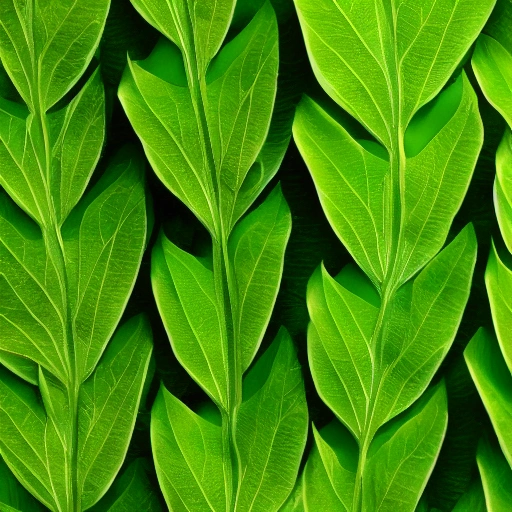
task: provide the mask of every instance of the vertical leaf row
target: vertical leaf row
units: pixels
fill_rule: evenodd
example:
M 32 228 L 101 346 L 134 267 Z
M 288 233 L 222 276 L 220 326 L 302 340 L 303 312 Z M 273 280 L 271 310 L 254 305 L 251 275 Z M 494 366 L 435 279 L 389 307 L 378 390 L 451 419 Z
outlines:
M 386 510 L 415 511 L 439 452 L 447 426 L 447 406 L 444 382 L 429 386 L 454 339 L 468 298 L 476 255 L 476 240 L 472 226 L 467 226 L 445 246 L 452 221 L 466 193 L 482 142 L 482 128 L 476 97 L 464 72 L 456 70 L 493 9 L 494 1 L 393 1 L 295 0 L 310 61 L 317 80 L 335 104 L 305 96 L 298 108 L 293 129 L 295 140 L 312 176 L 328 221 L 355 261 L 333 278 L 322 265 L 311 277 L 306 297 L 311 320 L 308 331 L 308 357 L 318 394 L 335 415 L 335 420 L 319 431 L 314 427 L 315 444 L 306 465 L 299 490 L 305 510 L 382 511 Z M 338 112 L 340 106 L 362 126 L 358 129 Z
M 285 247 L 291 230 L 291 214 L 279 187 L 270 192 L 263 202 L 246 214 L 275 173 L 284 153 L 289 137 L 277 137 L 280 121 L 273 116 L 278 66 L 278 28 L 274 12 L 268 0 L 255 11 L 250 2 L 239 2 L 235 13 L 235 1 L 197 2 L 190 0 L 131 0 L 141 15 L 163 35 L 151 54 L 145 61 L 129 62 L 119 89 L 119 98 L 156 174 L 169 190 L 189 208 L 209 232 L 212 244 L 211 257 L 199 257 L 184 251 L 162 234 L 152 253 L 152 284 L 156 301 L 175 354 L 181 364 L 204 391 L 209 399 L 193 409 L 162 387 L 152 409 L 151 430 L 152 447 L 159 482 L 170 510 L 254 510 L 269 511 L 278 510 L 294 486 L 307 432 L 307 411 L 300 368 L 290 336 L 282 329 L 267 350 L 255 362 L 274 304 L 281 279 Z M 251 20 L 240 30 L 237 21 L 245 17 Z
M 512 248 L 512 38 L 510 30 L 512 19 L 512 3 L 508 0 L 499 2 L 483 33 L 479 38 L 472 59 L 473 70 L 486 98 L 506 120 L 507 127 L 496 154 L 496 176 L 494 184 L 494 205 L 504 245 L 500 239 L 493 244 L 487 265 L 485 278 L 494 326 L 495 334 L 483 328 L 479 330 L 465 350 L 465 358 L 490 419 L 500 446 L 487 437 L 480 442 L 477 458 L 488 510 L 499 511 L 508 509 L 512 500 L 512 438 L 510 427 L 512 420 L 512 340 L 510 328 L 512 324 L 512 273 L 510 259 Z
M 135 317 L 116 329 L 135 281 L 146 240 L 146 214 L 142 159 L 130 150 L 121 151 L 109 164 L 102 177 L 91 187 L 91 176 L 100 157 L 105 135 L 104 93 L 99 71 L 91 62 L 101 36 L 109 6 L 108 0 L 70 0 L 51 2 L 7 0 L 0 5 L 0 59 L 20 97 L 20 102 L 0 98 L 0 267 L 0 375 L 0 453 L 10 469 L 25 488 L 52 511 L 80 511 L 92 507 L 109 488 L 123 462 L 134 426 L 151 353 L 151 335 L 148 323 L 143 317 Z

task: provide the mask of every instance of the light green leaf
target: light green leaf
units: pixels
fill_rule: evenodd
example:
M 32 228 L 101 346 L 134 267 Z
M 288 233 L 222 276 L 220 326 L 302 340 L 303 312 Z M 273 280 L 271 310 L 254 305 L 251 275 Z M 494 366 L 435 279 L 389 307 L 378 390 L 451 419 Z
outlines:
M 228 392 L 226 378 L 227 353 L 222 339 L 220 315 L 215 290 L 213 272 L 204 266 L 197 258 L 183 251 L 162 236 L 153 250 L 152 263 L 152 285 L 157 304 L 173 349 L 179 361 L 219 406 L 226 407 Z
M 135 281 L 145 245 L 146 229 L 146 217 L 143 175 L 143 163 L 139 155 L 129 150 L 123 150 L 112 160 L 106 173 L 70 218 L 63 231 L 64 245 L 68 247 L 67 257 L 77 272 L 70 271 L 70 279 L 76 287 L 76 293 L 72 295 L 74 313 L 73 322 L 76 335 L 76 351 L 80 362 L 79 375 L 84 379 L 89 375 L 97 363 L 123 312 Z
M 45 112 L 64 96 L 79 79 L 92 59 L 104 26 L 109 4 L 107 0 L 65 0 L 56 4 L 48 2 L 30 2 L 14 0 L 3 1 L 0 13 L 0 57 L 5 68 L 24 101 L 34 112 L 40 109 Z
M 512 55 L 499 41 L 488 35 L 482 34 L 479 38 L 472 57 L 472 65 L 479 83 L 488 100 L 500 113 L 505 119 L 510 127 L 512 124 Z
M 483 485 L 488 512 L 505 512 L 509 510 L 512 499 L 512 470 L 500 450 L 498 446 L 487 437 L 484 437 L 479 443 L 477 455 L 477 460 Z
M 311 370 L 319 393 L 322 398 L 356 437 L 361 437 L 366 421 L 368 402 L 370 398 L 374 370 L 372 359 L 371 340 L 377 319 L 378 309 L 339 284 L 323 268 L 314 273 L 308 285 L 307 299 L 311 320 L 308 330 L 308 352 Z
M 363 478 L 363 510 L 379 512 L 399 510 L 405 512 L 414 511 L 435 464 L 445 433 L 448 421 L 447 400 L 445 387 L 442 383 L 424 395 L 402 416 L 389 424 L 376 437 L 369 449 L 367 465 Z
M 157 75 L 147 71 L 138 62 L 129 62 L 119 89 L 119 98 L 134 128 L 141 140 L 147 157 L 153 169 L 165 185 L 182 201 L 186 204 L 211 232 L 214 228 L 214 212 L 210 197 L 212 193 L 211 187 L 207 183 L 207 170 L 204 155 L 197 143 L 200 126 L 194 112 L 193 102 L 190 91 L 181 84 L 176 85 L 165 81 Z M 169 68 L 184 67 L 177 56 L 172 52 L 167 58 Z
M 304 471 L 303 482 L 304 489 L 303 494 L 307 510 L 316 510 L 328 504 L 328 510 L 352 511 L 352 499 L 356 478 L 358 451 L 357 446 L 349 432 L 335 420 L 334 420 L 319 432 L 313 427 L 315 445 L 309 457 Z
M 49 116 L 50 130 L 55 139 L 52 145 L 52 171 L 50 187 L 59 222 L 62 224 L 83 194 L 93 171 L 99 159 L 103 144 L 105 128 L 104 94 L 99 71 L 97 69 L 82 89 L 66 108 L 60 110 Z
M 298 107 L 293 127 L 295 140 L 313 176 L 319 197 L 329 222 L 339 237 L 365 272 L 375 283 L 382 279 L 386 265 L 386 251 L 384 235 L 386 221 L 384 207 L 386 195 L 385 182 L 386 176 L 389 172 L 389 165 L 386 159 L 367 150 L 349 135 L 347 131 L 311 99 L 305 96 Z M 361 169 L 358 173 L 351 172 L 353 168 Z
M 510 427 L 512 420 L 512 375 L 506 364 L 495 336 L 491 333 L 481 328 L 472 339 L 465 350 L 464 354 L 468 367 L 489 415 L 505 456 L 512 467 L 512 434 Z
M 46 417 L 44 409 L 36 393 L 35 389 L 15 377 L 8 371 L 0 367 L 0 419 L 2 426 L 2 435 L 0 439 L 0 448 L 4 459 L 19 480 L 23 481 L 24 486 L 45 505 L 53 510 L 57 510 L 60 496 L 55 496 L 53 492 L 49 466 L 45 453 L 46 430 Z M 54 453 L 53 462 L 58 458 Z M 65 461 L 60 461 L 62 466 Z
M 495 191 L 495 209 L 503 239 L 509 251 L 512 252 L 512 151 L 512 133 L 510 129 L 507 129 L 498 149 L 496 157 L 496 175 L 494 193 Z
M 296 456 L 297 446 L 301 452 L 305 446 L 308 427 L 308 415 L 301 373 L 292 341 L 287 332 L 282 328 L 273 343 L 248 372 L 244 380 L 243 399 L 237 419 L 236 440 L 240 456 L 240 469 L 242 476 L 240 480 L 236 504 L 236 509 L 242 511 L 249 510 L 258 511 L 279 510 L 294 486 L 300 460 Z
M 260 206 L 244 218 L 236 227 L 229 241 L 229 253 L 236 279 L 238 309 L 234 327 L 240 337 L 242 350 L 241 361 L 243 372 L 247 369 L 256 354 L 265 333 L 276 298 L 283 269 L 285 248 L 291 231 L 291 214 L 279 187 L 274 189 Z
M 151 339 L 151 331 L 148 321 L 141 316 L 125 322 L 109 344 L 94 373 L 82 386 L 79 398 L 79 419 L 78 475 L 82 497 L 82 507 L 86 509 L 93 505 L 105 493 L 121 466 L 129 444 L 139 406 L 152 348 Z
M 172 510 L 206 510 L 223 511 L 227 510 L 226 497 L 226 481 L 223 472 L 221 427 L 210 420 L 194 412 L 162 387 L 153 406 L 151 425 L 151 439 L 156 468 L 160 485 L 168 506 Z
M 277 23 L 270 3 L 266 2 L 243 31 L 224 47 L 213 62 L 206 76 L 208 99 L 208 117 L 213 155 L 215 159 L 219 192 L 219 205 L 227 233 L 250 204 L 245 203 L 239 204 L 238 193 L 262 147 L 269 129 L 276 92 L 278 63 L 278 45 Z
M 68 364 L 65 343 L 65 323 L 62 315 L 63 307 L 58 271 L 46 249 L 43 237 L 35 224 L 17 208 L 4 193 L 0 191 L 0 265 L 3 269 L 0 279 L 0 323 L 2 335 L 0 339 L 0 356 L 4 364 L 17 374 L 35 384 L 37 383 L 37 365 L 41 366 L 63 381 L 66 377 Z
M 28 114 L 26 107 L 1 98 L 0 103 L 0 138 L 1 144 L 0 155 L 3 165 L 3 171 L 0 177 L 0 183 L 13 200 L 40 225 L 48 222 L 49 210 L 48 198 L 46 193 L 45 172 L 42 161 L 39 161 L 34 151 L 34 146 L 38 147 L 41 143 L 41 134 L 38 130 L 33 114 Z

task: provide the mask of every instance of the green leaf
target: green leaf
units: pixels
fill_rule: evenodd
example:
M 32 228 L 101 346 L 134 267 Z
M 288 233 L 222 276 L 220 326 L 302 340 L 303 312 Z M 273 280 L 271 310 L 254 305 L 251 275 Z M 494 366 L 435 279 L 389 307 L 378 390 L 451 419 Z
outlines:
M 409 128 L 417 133 L 404 137 L 405 153 L 410 145 L 413 154 L 405 163 L 407 170 L 404 179 L 402 234 L 396 250 L 400 255 L 395 263 L 389 257 L 392 240 L 392 200 L 390 187 L 393 162 L 381 157 L 381 146 L 373 153 L 363 141 L 355 139 L 323 109 L 309 98 L 305 97 L 299 106 L 294 125 L 294 135 L 314 180 L 323 208 L 333 228 L 359 265 L 378 287 L 394 263 L 397 280 L 401 284 L 412 276 L 439 251 L 446 239 L 451 222 L 459 208 L 468 186 L 481 145 L 482 129 L 477 107 L 476 97 L 464 74 L 436 100 L 439 105 L 430 106 L 434 116 L 450 105 L 443 105 L 443 99 L 455 109 L 453 115 L 432 138 L 424 132 L 430 128 L 429 117 L 423 113 Z M 424 179 L 424 168 L 429 168 L 429 180 Z
M 236 291 L 238 306 L 234 329 L 236 329 L 240 338 L 242 349 L 241 361 L 243 372 L 247 369 L 254 358 L 263 338 L 276 298 L 283 269 L 285 248 L 289 238 L 291 229 L 291 215 L 287 204 L 278 185 L 259 207 L 245 217 L 236 227 L 229 241 L 229 253 L 236 279 Z
M 246 177 L 254 184 L 254 178 L 248 173 L 263 147 L 269 128 L 276 88 L 278 55 L 277 50 L 277 26 L 272 8 L 267 1 L 246 28 L 220 50 L 207 71 L 201 62 L 204 42 L 203 27 L 196 29 L 194 46 L 188 41 L 192 36 L 186 23 L 179 38 L 182 55 L 168 43 L 159 56 L 140 63 L 130 62 L 119 89 L 119 97 L 144 147 L 150 163 L 164 184 L 192 210 L 214 236 L 221 230 L 228 234 L 240 216 L 255 199 L 254 194 L 240 193 Z M 172 40 L 176 42 L 170 7 L 157 8 L 160 2 L 133 1 L 135 5 L 149 21 Z M 177 69 L 171 77 L 162 74 L 162 60 Z M 201 92 L 191 70 L 196 65 L 202 77 Z M 178 18 L 185 14 L 188 6 L 177 7 Z M 192 48 L 200 48 L 197 55 L 191 56 Z M 262 176 L 256 181 L 266 183 L 269 178 Z M 218 15 L 226 14 L 225 8 L 219 8 Z M 260 164 L 259 173 L 265 170 Z
M 443 383 L 423 395 L 405 414 L 386 426 L 385 430 L 379 433 L 369 451 L 367 466 L 363 479 L 363 510 L 372 511 L 397 510 L 414 511 L 434 466 L 447 425 L 448 417 L 446 391 Z
M 479 38 L 472 59 L 472 65 L 479 83 L 488 100 L 500 113 L 505 119 L 510 127 L 512 125 L 512 74 L 511 70 L 512 56 L 509 50 L 498 41 L 489 35 L 483 34 Z
M 146 378 L 152 346 L 149 324 L 141 318 L 129 321 L 114 335 L 133 287 L 146 243 L 146 209 L 142 159 L 131 150 L 122 150 L 104 167 L 102 176 L 92 187 L 88 186 L 102 149 L 105 135 L 105 99 L 99 69 L 81 79 L 96 50 L 110 3 L 106 0 L 22 3 L 9 0 L 0 7 L 0 57 L 24 105 L 0 98 L 0 165 L 3 170 L 0 182 L 5 191 L 0 192 L 0 321 L 2 332 L 0 344 L 0 412 L 1 420 L 0 454 L 21 484 L 52 511 L 89 509 L 107 491 L 123 463 L 134 426 Z
M 137 510 L 143 512 L 160 512 L 163 510 L 155 490 L 151 484 L 147 472 L 149 465 L 145 459 L 140 458 L 133 461 L 128 467 L 115 481 L 107 493 L 100 502 L 90 509 L 90 512 L 124 512 L 130 510 Z
M 387 148 L 394 147 L 397 127 L 406 128 L 415 112 L 438 94 L 482 28 L 494 5 L 493 1 L 478 2 L 465 0 L 455 3 L 426 0 L 419 10 L 413 0 L 404 1 L 399 9 L 383 4 L 374 5 L 372 0 L 364 0 L 353 5 L 343 1 L 332 2 L 328 0 L 295 0 L 310 59 L 316 76 L 323 88 L 334 100 L 359 121 Z
M 335 279 L 323 268 L 314 273 L 308 285 L 307 303 L 311 321 L 308 330 L 308 353 L 313 379 L 319 395 L 359 445 L 353 486 L 339 485 L 330 496 L 338 509 L 354 512 L 392 509 L 415 510 L 442 445 L 446 424 L 446 398 L 440 390 L 423 396 L 454 340 L 469 294 L 476 255 L 476 237 L 470 225 L 445 247 L 451 226 L 467 191 L 484 136 L 477 100 L 466 74 L 457 69 L 489 16 L 495 1 L 452 0 L 388 2 L 329 0 L 294 0 L 313 71 L 324 92 L 335 102 L 305 96 L 297 108 L 293 131 L 297 145 L 309 169 L 327 220 L 358 266 L 347 265 Z M 317 440 L 318 452 L 311 453 L 312 469 L 305 472 L 305 495 L 317 492 L 316 507 L 320 504 L 322 483 L 337 468 L 336 478 L 344 480 L 332 454 L 328 459 Z M 378 441 L 396 427 L 396 441 Z M 411 419 L 398 428 L 403 418 Z M 376 454 L 382 449 L 382 463 Z M 339 111 L 339 106 L 355 119 Z
M 511 221 L 512 217 L 512 132 L 508 128 L 498 148 L 496 159 L 495 200 L 495 209 L 503 239 L 510 253 L 512 250 L 512 225 Z
M 105 351 L 94 373 L 82 386 L 79 398 L 79 432 L 78 463 L 79 481 L 81 485 L 82 507 L 86 510 L 103 495 L 121 467 L 131 436 L 140 402 L 151 353 L 151 331 L 148 321 L 140 317 L 126 322 L 115 335 Z
M 80 361 L 79 374 L 84 379 L 91 373 L 120 319 L 134 284 L 145 246 L 146 228 L 146 219 L 143 174 L 143 164 L 140 155 L 129 150 L 122 150 L 111 162 L 108 170 L 64 227 L 63 236 L 68 258 L 77 272 L 70 271 L 70 279 L 76 287 L 76 293 L 71 298 L 75 312 L 73 318 L 76 333 L 77 355 Z
M 2 459 L 0 459 L 0 510 L 7 512 L 14 512 L 18 511 L 25 512 L 42 512 L 44 508 L 19 482 Z
M 357 446 L 349 432 L 335 420 L 318 432 L 314 426 L 313 429 L 315 443 L 306 465 L 303 477 L 303 490 L 304 502 L 309 510 L 314 510 L 328 504 L 330 510 L 351 511 L 352 507 L 351 498 L 355 488 L 358 451 Z
M 237 510 L 253 510 L 258 511 L 279 510 L 294 486 L 299 466 L 300 459 L 296 457 L 295 446 L 305 446 L 307 431 L 307 408 L 304 398 L 304 389 L 301 372 L 292 341 L 287 332 L 282 328 L 273 343 L 249 370 L 244 380 L 243 399 L 237 419 L 236 437 L 240 456 L 240 465 L 242 476 L 239 486 L 236 506 Z
M 153 406 L 151 424 L 151 438 L 155 464 L 160 485 L 168 506 L 171 510 L 176 509 L 201 510 L 226 510 L 226 482 L 223 472 L 221 427 L 189 409 L 186 405 L 162 387 Z
M 81 77 L 92 58 L 102 33 L 110 2 L 103 0 L 65 0 L 56 5 L 47 2 L 25 3 L 19 4 L 18 0 L 8 0 L 3 3 L 1 11 L 0 40 L 2 62 L 14 84 L 24 101 L 34 112 L 40 109 L 44 112 L 62 98 Z
M 481 328 L 472 339 L 464 353 L 468 367 L 489 415 L 505 456 L 512 467 L 512 434 L 509 429 L 512 419 L 512 375 L 505 362 L 498 343 L 494 335 Z
M 201 257 L 186 252 L 162 235 L 153 251 L 151 277 L 156 303 L 177 359 L 213 402 L 197 411 L 162 389 L 152 411 L 152 446 L 160 484 L 170 509 L 278 511 L 294 488 L 307 431 L 307 409 L 301 375 L 291 340 L 282 332 L 266 354 L 254 364 L 271 315 L 282 276 L 284 253 L 291 229 L 291 214 L 278 186 L 256 207 L 250 209 L 276 172 L 290 138 L 290 108 L 285 94 L 275 109 L 278 63 L 278 30 L 276 16 L 269 1 L 252 5 L 251 10 L 231 22 L 235 2 L 228 0 L 203 4 L 191 1 L 132 0 L 135 7 L 163 36 L 145 61 L 129 62 L 119 88 L 119 98 L 157 176 L 194 214 L 211 235 L 212 253 Z
M 504 512 L 509 509 L 512 501 L 512 470 L 498 447 L 488 437 L 484 437 L 480 442 L 478 447 L 477 460 L 484 490 L 487 507 L 488 512 Z
M 179 361 L 219 406 L 225 406 L 227 402 L 227 387 L 225 369 L 227 357 L 222 341 L 220 314 L 216 299 L 213 272 L 202 264 L 197 258 L 183 251 L 163 236 L 153 250 L 152 261 L 152 283 L 156 301 L 174 351 Z
M 96 70 L 89 80 L 67 107 L 57 111 L 49 117 L 50 129 L 54 138 L 52 156 L 53 163 L 51 181 L 50 186 L 60 224 L 63 223 L 83 194 L 93 171 L 99 159 L 103 143 L 105 128 L 104 95 L 99 70 Z
M 279 510 L 294 486 L 300 460 L 296 455 L 296 446 L 303 447 L 306 441 L 307 427 L 307 411 L 301 374 L 292 341 L 283 328 L 270 347 L 249 370 L 244 381 L 243 397 L 235 429 L 236 443 L 239 451 L 241 476 L 234 510 Z M 229 492 L 223 459 L 223 445 L 221 420 L 218 410 L 211 404 L 205 405 L 196 413 L 162 387 L 153 408 L 151 428 L 152 442 L 158 476 L 169 509 L 186 508 L 190 509 L 229 510 L 226 500 Z

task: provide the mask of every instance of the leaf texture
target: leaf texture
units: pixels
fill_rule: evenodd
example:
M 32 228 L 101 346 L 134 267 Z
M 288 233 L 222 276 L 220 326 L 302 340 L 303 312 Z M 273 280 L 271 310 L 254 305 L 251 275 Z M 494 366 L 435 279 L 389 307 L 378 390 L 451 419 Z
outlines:
M 95 504 L 107 491 L 123 463 L 134 426 L 152 350 L 150 326 L 144 317 L 132 318 L 116 331 L 138 273 L 146 238 L 146 212 L 142 160 L 132 150 L 121 150 L 108 164 L 102 176 L 92 187 L 88 185 L 101 153 L 105 135 L 105 100 L 100 73 L 91 63 L 101 35 L 109 6 L 109 1 L 20 2 L 8 0 L 0 8 L 0 58 L 24 104 L 0 98 L 0 183 L 4 189 L 0 193 L 0 361 L 5 365 L 0 368 L 0 453 L 20 483 L 51 511 L 86 510 Z M 81 78 L 91 64 L 87 80 Z
M 248 7 L 246 24 L 232 20 L 236 1 L 198 2 L 187 0 L 133 0 L 133 5 L 147 21 L 162 34 L 152 53 L 142 62 L 129 61 L 119 88 L 119 97 L 131 123 L 141 141 L 153 169 L 165 186 L 193 212 L 212 237 L 212 254 L 200 256 L 186 252 L 162 233 L 152 253 L 151 279 L 156 302 L 176 358 L 207 395 L 207 402 L 190 406 L 161 388 L 152 411 L 151 429 L 152 447 L 159 481 L 168 507 L 174 510 L 244 510 L 278 511 L 294 488 L 307 433 L 307 410 L 301 374 L 291 339 L 285 331 L 280 332 L 261 357 L 257 357 L 267 327 L 281 281 L 285 248 L 291 231 L 291 213 L 278 185 L 255 207 L 254 202 L 275 173 L 291 135 L 282 129 L 283 115 L 274 115 L 278 66 L 278 23 L 269 1 Z
M 306 510 L 319 510 L 323 499 L 328 500 L 330 510 L 363 511 L 416 510 L 444 438 L 447 420 L 446 393 L 442 382 L 426 390 L 454 340 L 468 298 L 476 255 L 476 240 L 473 228 L 469 225 L 445 246 L 450 229 L 469 184 L 484 137 L 475 95 L 464 72 L 454 73 L 490 15 L 494 2 L 459 1 L 391 2 L 328 0 L 295 0 L 310 62 L 318 82 L 336 105 L 305 95 L 297 110 L 292 133 L 309 170 L 329 223 L 355 261 L 333 278 L 322 266 L 313 274 L 308 285 L 307 302 L 311 321 L 308 330 L 308 356 L 317 392 L 337 417 L 330 428 L 315 433 L 315 445 L 304 470 L 302 492 Z M 366 135 L 337 112 L 340 106 L 367 130 Z

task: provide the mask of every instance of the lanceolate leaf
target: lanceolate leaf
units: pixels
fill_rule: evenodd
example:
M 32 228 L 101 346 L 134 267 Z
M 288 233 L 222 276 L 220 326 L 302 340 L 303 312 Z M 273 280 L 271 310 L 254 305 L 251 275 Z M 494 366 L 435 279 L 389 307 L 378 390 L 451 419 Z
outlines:
M 194 2 L 187 0 L 132 0 L 138 12 L 163 35 L 148 59 L 128 63 L 118 95 L 158 177 L 205 225 L 212 238 L 212 258 L 200 258 L 181 249 L 162 234 L 152 253 L 152 282 L 156 301 L 176 357 L 212 401 L 192 409 L 162 387 L 152 410 L 151 437 L 158 478 L 170 510 L 278 511 L 294 487 L 307 429 L 307 411 L 300 370 L 292 343 L 286 332 L 281 331 L 262 357 L 254 363 L 269 320 L 281 281 L 284 253 L 291 227 L 291 215 L 279 186 L 242 218 L 275 173 L 289 137 L 280 126 L 283 116 L 273 116 L 278 66 L 278 34 L 276 18 L 270 3 L 262 1 L 260 8 L 247 10 L 247 25 L 232 19 L 236 1 Z M 223 43 L 230 29 L 229 42 Z
M 482 142 L 482 128 L 475 95 L 464 72 L 452 76 L 489 16 L 494 2 L 457 1 L 390 2 L 327 0 L 295 0 L 308 53 L 316 77 L 327 94 L 370 132 L 363 138 L 355 138 L 354 131 L 342 123 L 334 108 L 305 97 L 297 109 L 293 134 L 309 169 L 329 223 L 359 266 L 347 265 L 335 279 L 322 267 L 310 279 L 307 301 L 311 320 L 308 332 L 308 354 L 314 381 L 320 395 L 341 423 L 335 428 L 348 430 L 356 443 L 338 443 L 319 434 L 304 473 L 303 496 L 308 510 L 320 509 L 321 498 L 328 496 L 333 510 L 361 511 L 392 510 L 415 511 L 436 459 L 445 433 L 447 417 L 444 383 L 425 391 L 454 340 L 468 297 L 476 254 L 476 240 L 472 226 L 465 227 L 443 250 L 454 217 L 466 193 Z
M 485 497 L 488 512 L 504 512 L 509 508 L 512 501 L 512 469 L 496 444 L 491 439 L 484 437 L 480 442 L 478 448 L 477 459 L 482 481 Z
M 4 365 L 0 370 L 0 453 L 21 484 L 52 511 L 87 510 L 104 495 L 122 465 L 134 426 L 151 354 L 151 334 L 148 322 L 142 316 L 129 320 L 114 334 L 135 281 L 146 240 L 146 219 L 142 159 L 131 151 L 123 150 L 110 162 L 100 180 L 84 195 L 103 145 L 105 125 L 104 92 L 97 69 L 70 100 L 66 95 L 86 70 L 97 47 L 109 5 L 108 0 L 27 3 L 22 10 L 18 2 L 6 1 L 0 8 L 0 58 L 25 105 L 0 98 L 0 181 L 6 192 L 0 192 L 0 360 Z
M 498 2 L 496 11 L 477 43 L 472 61 L 475 74 L 487 99 L 503 116 L 508 124 L 496 156 L 496 177 L 494 187 L 494 203 L 500 229 L 505 244 L 501 252 L 493 243 L 487 266 L 485 278 L 496 335 L 480 329 L 464 352 L 467 364 L 489 415 L 505 458 L 484 441 L 479 451 L 478 460 L 489 510 L 505 510 L 505 494 L 510 503 L 510 497 L 505 488 L 511 477 L 505 477 L 505 460 L 512 468 L 512 439 L 510 431 L 512 416 L 512 339 L 510 327 L 512 323 L 512 272 L 509 261 L 512 248 L 512 78 L 511 70 L 512 58 L 512 39 L 509 31 L 512 14 L 512 3 L 508 0 Z

